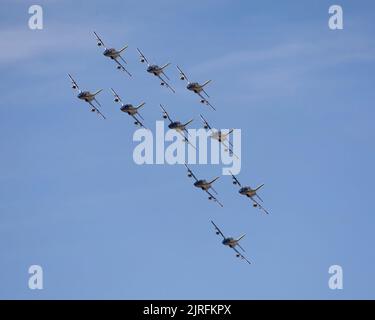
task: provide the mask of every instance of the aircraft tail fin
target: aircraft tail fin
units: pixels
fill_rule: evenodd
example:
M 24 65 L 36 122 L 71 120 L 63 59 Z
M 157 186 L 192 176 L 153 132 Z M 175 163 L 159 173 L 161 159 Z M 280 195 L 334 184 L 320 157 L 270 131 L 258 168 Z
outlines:
M 212 81 L 213 80 L 208 80 L 204 82 L 201 86 L 202 87 L 206 86 L 206 85 Z
M 95 96 L 101 92 L 103 91 L 103 89 L 99 89 L 99 90 L 94 92 L 94 96 Z
M 217 177 L 213 179 L 213 180 L 209 182 L 209 184 L 213 184 L 214 182 L 220 178 L 220 176 Z
M 163 70 L 171 64 L 172 63 L 167 63 L 160 68 Z
M 126 45 L 117 52 L 121 53 L 128 48 L 128 45 Z
M 92 94 L 95 96 L 98 95 L 102 90 L 103 92 L 103 89 L 101 89 Z
M 136 108 L 137 110 L 144 106 L 145 104 L 145 102 L 143 102 L 138 106 Z
M 185 127 L 191 123 L 194 119 L 189 120 L 186 124 L 185 122 L 184 126 Z
M 241 235 L 238 239 L 235 240 L 238 242 L 245 237 L 246 234 Z

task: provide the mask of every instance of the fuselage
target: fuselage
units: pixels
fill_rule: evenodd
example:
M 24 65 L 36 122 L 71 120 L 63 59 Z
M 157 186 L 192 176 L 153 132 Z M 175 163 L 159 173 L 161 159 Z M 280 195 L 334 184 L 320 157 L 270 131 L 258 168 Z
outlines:
M 173 129 L 179 131 L 183 131 L 185 128 L 184 124 L 182 124 L 182 123 L 178 121 L 175 121 L 173 122 L 168 125 L 169 129 Z
M 149 67 L 148 65 L 147 72 L 154 74 L 155 76 L 160 75 L 161 72 L 162 74 L 162 69 L 157 65 L 150 65 Z
M 131 104 L 127 104 L 123 105 L 120 109 L 121 111 L 126 113 L 130 115 L 133 115 L 137 113 L 137 109 Z
M 105 49 L 105 51 L 103 53 L 104 56 L 108 57 L 113 59 L 118 57 L 120 55 L 118 51 L 117 50 L 113 48 L 108 48 L 110 49 Z
M 95 97 L 96 96 L 88 91 L 83 91 L 81 92 L 76 96 L 80 99 L 87 101 L 92 101 Z
M 201 179 L 203 180 L 199 180 L 194 183 L 194 186 L 198 188 L 200 188 L 204 190 L 208 190 L 211 186 L 211 184 L 205 180 Z
M 225 238 L 222 242 L 222 244 L 228 246 L 232 248 L 236 246 L 238 242 L 237 240 L 231 237 L 227 238 Z
M 220 142 L 225 141 L 227 139 L 227 135 L 222 135 L 221 131 L 219 130 L 220 131 L 215 131 L 211 134 L 211 138 L 212 138 L 219 141 Z
M 239 192 L 241 195 L 245 195 L 251 197 L 255 195 L 256 195 L 256 190 L 255 190 L 250 187 L 242 187 L 239 191 Z
M 192 91 L 196 93 L 198 93 L 202 91 L 202 87 L 199 83 L 195 82 L 191 82 L 193 83 L 189 83 L 186 88 L 191 91 Z

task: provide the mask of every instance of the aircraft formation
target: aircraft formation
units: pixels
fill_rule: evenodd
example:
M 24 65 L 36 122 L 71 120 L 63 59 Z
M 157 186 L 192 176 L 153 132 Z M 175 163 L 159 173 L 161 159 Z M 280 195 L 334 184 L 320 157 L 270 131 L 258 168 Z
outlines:
M 173 93 L 177 93 L 170 83 L 171 79 L 166 75 L 166 68 L 172 64 L 168 62 L 161 66 L 155 64 L 151 64 L 147 58 L 139 48 L 136 49 L 139 55 L 140 62 L 147 64 L 146 72 L 156 77 L 160 80 L 160 85 L 168 89 Z M 97 33 L 93 31 L 98 47 L 104 47 L 103 55 L 108 58 L 114 61 L 117 69 L 126 73 L 130 77 L 134 77 L 125 66 L 127 63 L 122 55 L 128 47 L 128 44 L 118 50 L 107 46 Z M 78 92 L 77 98 L 84 101 L 89 104 L 92 112 L 97 114 L 104 119 L 107 119 L 101 111 L 102 106 L 97 99 L 97 95 L 104 90 L 102 89 L 93 92 L 86 90 L 81 90 L 76 80 L 68 73 L 72 88 Z M 185 72 L 177 65 L 180 80 L 187 82 L 186 89 L 198 95 L 200 99 L 200 103 L 207 106 L 216 112 L 216 108 L 210 103 L 208 95 L 205 88 L 212 80 L 208 80 L 200 84 L 199 82 L 191 82 Z M 124 103 L 119 94 L 113 88 L 109 88 L 114 98 L 114 102 L 120 104 L 120 110 L 132 117 L 136 126 L 148 129 L 144 124 L 144 119 L 139 110 L 144 107 L 146 103 L 142 102 L 135 106 L 130 103 Z M 237 177 L 230 172 L 233 185 L 238 186 L 240 195 L 243 195 L 250 199 L 254 208 L 259 208 L 264 214 L 270 214 L 263 206 L 263 201 L 257 192 L 265 185 L 262 184 L 255 188 L 241 184 Z M 194 179 L 194 187 L 202 190 L 208 195 L 208 199 L 214 201 L 222 208 L 223 205 L 217 197 L 218 193 L 212 186 L 220 177 L 216 177 L 211 180 L 199 178 L 192 171 L 186 163 L 185 166 L 188 177 Z M 238 158 L 233 152 L 233 146 L 229 139 L 233 129 L 224 134 L 219 130 L 214 129 L 204 117 L 200 114 L 204 129 L 209 130 L 211 138 L 216 140 L 224 146 L 225 151 Z M 250 264 L 250 262 L 243 254 L 245 251 L 239 243 L 244 238 L 245 234 L 237 238 L 229 237 L 225 236 L 219 227 L 211 220 L 215 233 L 223 238 L 222 243 L 235 251 L 236 257 L 240 258 Z M 170 121 L 167 128 L 175 130 L 182 136 L 184 142 L 188 143 L 195 148 L 188 139 L 188 135 L 187 127 L 194 119 L 183 122 L 177 120 L 171 117 L 164 106 L 160 104 L 163 119 Z M 241 249 L 241 253 L 237 248 Z

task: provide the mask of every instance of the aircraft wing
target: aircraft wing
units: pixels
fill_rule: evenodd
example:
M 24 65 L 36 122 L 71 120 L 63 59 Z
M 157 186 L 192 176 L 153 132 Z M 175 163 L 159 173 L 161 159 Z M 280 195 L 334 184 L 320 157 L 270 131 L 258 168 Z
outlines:
M 186 79 L 189 83 L 189 80 L 185 73 L 178 67 L 180 66 L 176 66 L 180 74 L 180 76 L 184 78 L 185 79 L 181 79 L 183 80 Z
M 105 119 L 106 119 L 106 118 L 96 106 L 90 101 L 88 101 L 88 102 L 93 109 L 100 115 Z
M 249 264 L 251 264 L 251 262 L 241 253 L 234 247 L 231 248 L 237 253 L 237 256 L 238 254 L 240 258 L 244 260 Z
M 113 88 L 110 88 L 110 89 L 113 94 L 115 99 L 118 99 L 119 102 L 122 102 L 121 97 L 117 94 Z
M 254 203 L 263 211 L 265 212 L 263 213 L 269 214 L 269 213 L 258 201 L 253 198 L 255 197 L 250 197 L 250 198 L 253 202 Z
M 228 142 L 231 148 L 233 148 L 233 144 L 228 140 Z
M 226 238 L 224 234 L 223 233 L 215 223 L 211 220 L 211 222 L 213 225 L 216 231 L 217 232 L 225 239 Z
M 142 127 L 146 129 L 147 129 L 139 119 L 138 121 L 138 119 L 135 115 L 131 115 L 136 122 Z
M 211 104 L 209 101 L 198 92 L 196 92 L 198 96 L 199 95 L 200 96 L 203 101 L 204 99 L 204 102 L 208 105 L 214 110 L 216 111 L 216 108 L 212 105 Z
M 79 87 L 77 83 L 69 73 L 68 75 L 72 83 L 72 86 L 73 84 L 76 88 L 77 89 L 79 90 Z
M 237 155 L 233 152 L 232 145 L 228 139 L 228 142 L 229 146 L 225 143 L 226 142 L 222 140 L 221 142 L 228 151 L 229 151 L 230 155 L 234 155 L 237 159 L 239 159 Z
M 140 55 L 141 59 L 142 59 L 149 65 L 150 64 L 146 57 L 145 56 L 140 50 L 138 47 L 137 50 Z
M 229 171 L 231 174 L 233 181 L 233 183 L 234 181 L 236 185 L 237 183 L 241 188 L 242 186 L 237 178 L 233 175 L 231 171 Z
M 178 130 L 176 130 L 184 139 L 184 141 L 188 143 L 190 145 L 196 150 L 196 148 L 185 135 L 184 133 Z M 184 128 L 184 132 L 188 133 L 186 134 L 189 135 L 188 131 L 185 129 Z
M 190 168 L 185 164 L 184 165 L 188 171 L 189 175 L 190 173 L 192 177 L 197 181 L 198 181 L 197 177 L 196 177 Z
M 113 59 L 116 63 L 121 69 L 122 70 L 126 72 L 131 78 L 132 76 L 132 75 L 123 65 L 120 61 L 117 61 L 119 60 L 115 58 Z
M 264 202 L 262 198 L 256 193 L 255 196 L 262 202 Z
M 175 92 L 174 88 L 169 85 L 167 81 L 163 79 L 160 75 L 157 75 L 157 76 L 162 82 L 163 83 L 174 93 L 175 93 Z
M 170 78 L 165 74 L 164 69 L 161 73 L 164 75 L 167 80 L 170 80 Z M 170 65 L 169 64 L 169 63 L 165 65 L 166 66 Z M 163 66 L 162 69 L 164 68 Z
M 161 109 L 163 110 L 163 113 L 166 117 L 167 115 L 168 120 L 172 123 L 173 121 L 170 117 L 168 113 L 164 107 L 160 104 Z
M 208 191 L 210 190 L 205 190 L 206 193 L 217 203 L 222 207 L 223 207 L 223 204 L 213 195 Z
M 105 45 L 103 41 L 102 40 L 95 31 L 93 32 L 97 40 L 98 44 L 100 43 L 101 45 L 105 47 Z
M 207 126 L 211 131 L 212 129 L 207 120 L 200 114 L 200 116 L 205 126 Z

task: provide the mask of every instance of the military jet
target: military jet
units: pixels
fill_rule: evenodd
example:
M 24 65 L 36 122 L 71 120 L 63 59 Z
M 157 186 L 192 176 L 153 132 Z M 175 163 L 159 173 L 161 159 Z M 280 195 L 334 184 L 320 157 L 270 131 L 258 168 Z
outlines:
M 174 88 L 170 86 L 166 80 L 161 76 L 163 76 L 168 80 L 170 80 L 166 74 L 165 75 L 164 69 L 170 65 L 170 63 L 168 63 L 162 66 L 159 66 L 155 64 L 150 64 L 149 62 L 143 53 L 137 47 L 137 50 L 140 55 L 140 62 L 142 63 L 146 62 L 148 66 L 146 70 L 147 70 L 147 72 L 152 74 L 160 79 L 161 83 L 159 83 L 163 86 L 166 85 L 164 86 L 168 87 L 174 94 L 175 92 Z
M 208 130 L 207 129 L 211 130 L 211 134 L 210 137 L 218 141 L 225 147 L 224 151 L 229 151 L 230 154 L 235 156 L 238 159 L 237 155 L 233 153 L 233 146 L 231 142 L 229 141 L 228 137 L 233 131 L 233 129 L 229 130 L 227 133 L 223 134 L 221 130 L 217 130 L 212 128 L 209 124 L 207 120 L 200 114 L 200 116 L 203 122 L 204 128 L 204 129 Z M 225 142 L 228 141 L 228 144 Z
M 253 207 L 257 207 L 263 211 L 264 213 L 269 214 L 269 213 L 255 198 L 255 197 L 259 199 L 262 203 L 263 201 L 259 195 L 258 195 L 257 191 L 265 185 L 263 184 L 259 185 L 259 186 L 254 189 L 253 189 L 249 186 L 242 186 L 238 179 L 230 172 L 233 180 L 233 184 L 239 186 L 240 188 L 239 193 L 248 197 L 253 201 Z
M 94 101 L 101 107 L 100 103 L 96 100 L 96 95 L 100 93 L 103 89 L 101 89 L 93 93 L 92 93 L 88 91 L 84 91 L 80 90 L 78 85 L 77 83 L 69 73 L 68 75 L 72 84 L 72 89 L 77 90 L 78 90 L 78 93 L 77 98 L 81 99 L 90 104 L 92 113 L 93 112 L 95 112 L 100 115 L 105 119 L 107 118 L 101 113 L 101 111 L 93 104 L 93 100 Z
M 139 126 L 143 127 L 147 129 L 143 124 L 137 117 L 138 116 L 143 120 L 145 119 L 139 114 L 138 110 L 145 105 L 145 102 L 143 102 L 139 105 L 135 107 L 131 104 L 124 104 L 121 99 L 119 95 L 115 92 L 113 88 L 111 88 L 111 90 L 114 96 L 114 101 L 117 103 L 121 103 L 121 107 L 120 110 L 125 113 L 126 113 L 131 116 L 136 121 L 133 123 L 137 126 Z
M 214 110 L 216 110 L 210 103 L 202 94 L 203 93 L 209 98 L 208 94 L 207 93 L 204 89 L 204 88 L 207 84 L 211 82 L 211 80 L 207 80 L 202 84 L 197 83 L 199 82 L 190 82 L 188 78 L 184 72 L 183 72 L 179 66 L 177 66 L 177 68 L 180 74 L 180 79 L 182 80 L 186 80 L 187 82 L 187 87 L 186 87 L 189 91 L 193 91 L 195 93 L 201 98 L 200 102 L 209 106 Z
M 163 112 L 162 115 L 164 119 L 168 119 L 170 122 L 170 124 L 168 126 L 169 129 L 171 129 L 175 130 L 183 137 L 184 141 L 188 143 L 195 149 L 195 148 L 190 142 L 187 137 L 189 134 L 186 128 L 194 119 L 189 120 L 188 122 L 184 124 L 179 121 L 175 121 L 171 119 L 171 118 L 164 107 L 160 103 L 160 106 Z
M 209 196 L 208 198 L 209 200 L 213 200 L 217 203 L 222 207 L 223 207 L 222 203 L 209 191 L 211 189 L 217 196 L 217 194 L 216 190 L 212 187 L 212 185 L 215 181 L 219 179 L 219 177 L 217 177 L 214 179 L 210 181 L 207 181 L 203 179 L 198 179 L 194 174 L 190 168 L 185 164 L 185 166 L 188 171 L 188 176 L 189 178 L 192 177 L 195 179 L 194 186 L 201 189 L 206 192 Z
M 127 49 L 127 45 L 120 49 L 121 50 L 117 50 L 114 48 L 107 48 L 102 40 L 98 35 L 96 32 L 93 32 L 96 38 L 97 42 L 97 44 L 99 47 L 103 46 L 105 50 L 104 49 L 103 55 L 115 61 L 117 65 L 117 69 L 125 71 L 129 76 L 133 76 L 132 75 L 124 66 L 119 60 L 121 60 L 124 64 L 128 64 L 127 63 L 121 55 L 122 52 Z
M 233 249 L 236 253 L 236 257 L 240 258 L 244 260 L 248 263 L 251 264 L 251 262 L 241 253 L 236 249 L 236 245 L 237 246 L 244 252 L 246 251 L 240 246 L 239 241 L 246 236 L 245 235 L 245 234 L 236 239 L 231 237 L 226 237 L 213 221 L 211 219 L 211 222 L 213 225 L 215 229 L 215 231 L 217 235 L 221 235 L 223 238 L 222 244 L 228 246 Z

